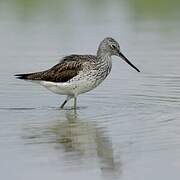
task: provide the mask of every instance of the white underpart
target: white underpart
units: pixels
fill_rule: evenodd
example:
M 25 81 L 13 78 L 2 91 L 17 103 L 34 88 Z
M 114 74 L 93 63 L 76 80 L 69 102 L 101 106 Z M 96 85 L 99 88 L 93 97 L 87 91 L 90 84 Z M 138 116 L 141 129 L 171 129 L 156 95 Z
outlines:
M 72 96 L 78 96 L 78 95 L 89 91 L 97 87 L 107 76 L 110 73 L 112 65 L 111 57 L 109 56 L 104 56 L 102 61 L 102 65 L 96 70 L 92 69 L 92 70 L 85 71 L 81 71 L 78 75 L 71 79 L 70 81 L 62 83 L 63 82 L 56 82 L 44 81 L 40 81 L 40 84 L 45 87 L 49 90 L 57 94 Z

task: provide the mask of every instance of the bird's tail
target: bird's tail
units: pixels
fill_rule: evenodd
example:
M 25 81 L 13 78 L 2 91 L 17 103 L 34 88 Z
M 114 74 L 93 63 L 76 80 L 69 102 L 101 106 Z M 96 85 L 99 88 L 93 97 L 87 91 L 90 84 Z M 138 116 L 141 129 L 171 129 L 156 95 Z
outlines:
M 38 72 L 34 73 L 22 74 L 16 74 L 15 77 L 19 79 L 30 80 L 41 80 L 41 75 L 42 77 L 43 72 Z

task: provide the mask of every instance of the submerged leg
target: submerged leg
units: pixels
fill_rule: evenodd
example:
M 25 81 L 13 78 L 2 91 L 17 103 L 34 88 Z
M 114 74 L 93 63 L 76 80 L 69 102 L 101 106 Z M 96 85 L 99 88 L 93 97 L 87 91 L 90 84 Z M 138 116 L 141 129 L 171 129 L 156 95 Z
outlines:
M 64 109 L 63 108 L 68 101 L 67 102 L 67 98 L 62 104 L 60 107 L 60 109 Z
M 60 107 L 62 110 L 63 108 L 67 102 L 71 99 L 71 96 L 67 96 L 67 97 Z
M 77 98 L 78 97 L 74 96 L 74 108 L 76 111 L 77 107 Z

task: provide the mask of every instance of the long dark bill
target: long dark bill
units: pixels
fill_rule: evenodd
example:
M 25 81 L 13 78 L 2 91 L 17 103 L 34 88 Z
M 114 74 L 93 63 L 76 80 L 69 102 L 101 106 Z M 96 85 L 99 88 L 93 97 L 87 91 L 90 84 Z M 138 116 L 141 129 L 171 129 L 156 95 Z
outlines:
M 140 72 L 140 70 L 131 63 L 121 52 L 119 52 L 119 56 L 132 67 L 138 72 Z

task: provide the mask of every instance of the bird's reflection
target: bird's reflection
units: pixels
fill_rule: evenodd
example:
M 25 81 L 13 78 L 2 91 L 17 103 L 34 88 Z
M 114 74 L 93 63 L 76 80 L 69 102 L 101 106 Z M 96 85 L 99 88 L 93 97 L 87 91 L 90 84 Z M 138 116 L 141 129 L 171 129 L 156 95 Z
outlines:
M 121 163 L 116 161 L 115 161 L 112 143 L 110 140 L 104 127 L 98 127 L 97 122 L 90 119 L 87 120 L 82 118 L 76 113 L 73 111 L 69 110 L 65 112 L 64 118 L 59 118 L 61 119 L 56 120 L 54 124 L 48 125 L 48 128 L 44 128 L 47 130 L 38 130 L 39 128 L 30 132 L 34 134 L 26 136 L 26 140 L 28 140 L 28 143 L 34 144 L 34 143 L 38 144 L 45 143 L 54 143 L 57 150 L 58 149 L 63 149 L 64 154 L 63 156 L 69 160 L 71 158 L 77 162 L 88 163 L 83 161 L 92 161 L 96 160 L 96 164 L 99 168 L 103 175 L 117 175 L 117 172 L 119 177 L 121 170 Z M 38 133 L 36 136 L 36 131 Z

